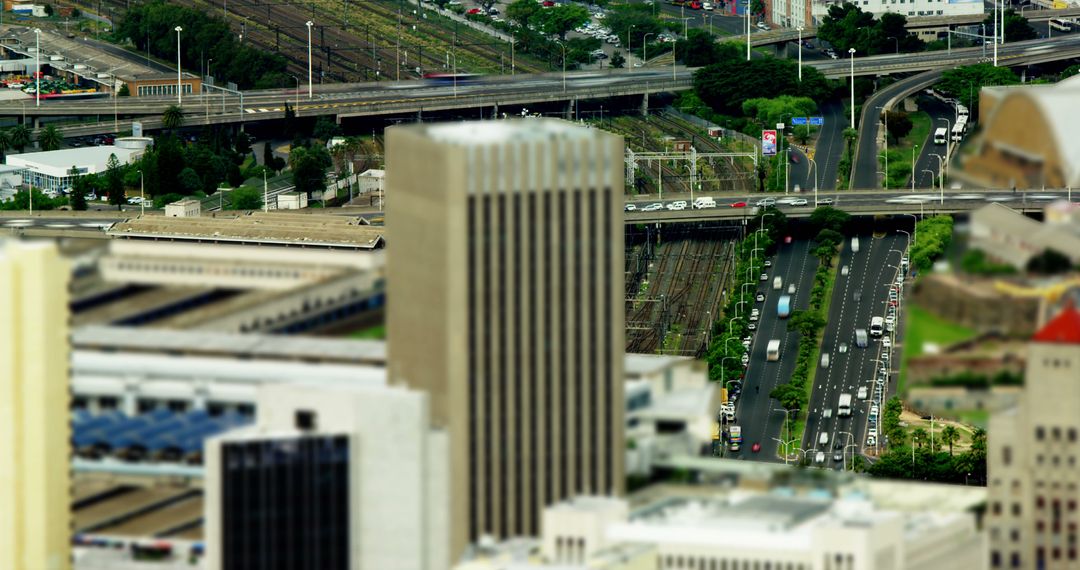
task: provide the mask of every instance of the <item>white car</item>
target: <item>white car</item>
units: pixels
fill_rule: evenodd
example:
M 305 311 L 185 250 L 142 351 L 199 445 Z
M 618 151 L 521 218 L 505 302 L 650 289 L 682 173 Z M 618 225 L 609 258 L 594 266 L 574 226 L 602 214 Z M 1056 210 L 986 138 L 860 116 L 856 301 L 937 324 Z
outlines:
M 628 212 L 637 210 L 637 208 L 635 204 L 625 204 L 624 211 Z
M 776 200 L 772 198 L 764 198 L 756 202 L 756 206 L 761 207 L 768 207 L 776 205 Z
M 671 203 L 666 206 L 667 210 L 672 211 L 679 211 L 687 209 L 687 201 L 676 201 Z
M 132 205 L 136 205 L 141 203 L 144 200 L 140 197 L 136 196 L 135 197 L 131 197 L 127 199 L 127 203 Z
M 846 277 L 849 273 L 849 266 L 844 264 L 841 268 L 841 275 Z
M 765 299 L 765 295 L 762 293 L 758 293 L 756 296 L 756 301 L 759 302 L 763 302 Z
M 644 212 L 649 212 L 658 211 L 664 209 L 664 205 L 660 203 L 655 203 L 645 206 L 640 210 Z
M 760 276 L 760 281 L 763 282 L 767 281 L 768 280 L 768 276 L 766 273 L 762 273 Z
M 866 386 L 860 386 L 858 389 L 857 394 L 857 398 L 860 399 L 866 399 L 868 394 L 868 391 Z
M 870 436 L 867 438 L 866 445 L 869 446 L 875 446 L 876 444 L 876 437 L 874 436 Z
M 807 206 L 809 202 L 805 199 L 798 198 L 800 199 L 795 199 L 791 201 L 791 205 L 794 206 Z M 797 188 L 795 191 L 798 192 Z M 798 188 L 798 186 L 795 187 Z
M 757 314 L 752 314 L 749 316 L 749 320 L 752 322 L 754 322 L 758 320 L 759 319 L 759 315 Z
M 764 264 L 764 267 L 768 268 L 772 266 L 772 261 L 770 260 L 765 260 L 763 266 Z
M 890 337 L 886 336 L 882 338 L 882 346 L 885 348 L 890 348 L 891 346 L 891 342 Z
M 796 287 L 795 283 L 790 283 L 787 290 L 788 294 L 795 294 L 796 292 Z

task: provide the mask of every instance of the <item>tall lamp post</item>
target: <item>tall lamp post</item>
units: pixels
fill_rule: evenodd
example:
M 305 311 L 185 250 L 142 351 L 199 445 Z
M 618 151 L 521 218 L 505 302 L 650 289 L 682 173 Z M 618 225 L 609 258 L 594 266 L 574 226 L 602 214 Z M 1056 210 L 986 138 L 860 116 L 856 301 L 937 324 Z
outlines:
M 930 156 L 937 158 L 939 167 L 938 172 L 939 188 L 941 193 L 940 196 L 940 204 L 943 204 L 943 186 L 944 166 L 946 162 L 941 155 L 934 153 L 930 154 Z
M 643 36 L 643 40 L 642 44 L 643 48 L 642 67 L 644 67 L 647 61 L 647 43 L 648 37 L 656 33 L 648 33 Z
M 850 70 L 850 86 L 851 100 L 850 123 L 850 128 L 855 129 L 855 108 L 854 85 L 854 55 L 856 51 L 855 48 L 849 48 Z
M 911 187 L 914 192 L 915 189 L 915 178 L 916 154 L 919 144 L 914 144 L 912 148 L 912 175 L 911 173 L 912 186 Z
M 937 120 L 946 122 L 946 144 L 945 167 L 947 172 L 948 161 L 951 156 L 951 140 L 952 136 L 951 134 L 952 124 L 948 118 L 942 117 Z
M 309 99 L 313 99 L 312 82 L 312 36 L 311 38 L 313 22 L 309 20 L 305 23 L 307 28 L 308 42 L 308 85 Z
M 295 101 L 294 103 L 295 107 L 294 111 L 294 115 L 298 117 L 299 115 L 299 110 L 300 78 L 294 75 L 289 75 L 294 79 L 296 83 L 295 96 Z
M 627 60 L 628 72 L 632 72 L 633 64 L 633 56 L 631 47 L 632 45 L 632 37 L 631 33 L 634 25 L 630 24 L 628 28 L 627 33 L 627 52 L 628 56 Z
M 749 62 L 751 58 L 751 41 L 750 37 L 751 33 L 750 17 L 751 7 L 751 0 L 746 0 L 745 17 L 746 15 L 746 58 Z
M 798 44 L 797 48 L 798 58 L 798 79 L 801 83 L 802 75 L 802 33 L 805 29 L 801 26 L 797 28 L 798 34 Z
M 566 91 L 566 47 L 564 43 L 559 43 L 560 47 L 562 51 L 562 89 L 565 94 Z
M 145 205 L 144 182 L 144 177 L 143 172 L 140 168 L 139 172 L 140 178 L 140 216 L 145 215 Z
M 933 190 L 934 188 L 934 182 L 936 177 L 933 171 L 929 169 L 922 169 L 922 172 L 931 174 L 930 175 L 931 186 L 930 189 Z
M 35 68 L 36 88 L 35 97 L 36 101 L 35 106 L 40 106 L 40 75 L 41 77 L 40 68 L 40 35 L 41 31 L 38 27 L 34 29 L 35 39 Z
M 174 29 L 177 35 L 177 87 L 178 105 L 182 105 L 182 85 L 181 62 L 181 50 L 180 35 L 183 30 L 181 26 L 176 26 Z

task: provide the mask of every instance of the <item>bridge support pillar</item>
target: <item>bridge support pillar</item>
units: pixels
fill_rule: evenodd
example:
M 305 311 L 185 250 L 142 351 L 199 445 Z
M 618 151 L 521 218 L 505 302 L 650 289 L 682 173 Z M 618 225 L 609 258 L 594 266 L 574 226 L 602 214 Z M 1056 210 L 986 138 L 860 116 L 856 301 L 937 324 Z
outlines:
M 32 120 L 32 130 L 37 131 L 41 128 L 41 118 L 36 116 Z M 41 149 L 40 141 L 35 139 L 34 144 L 34 149 Z
M 423 113 L 422 108 L 418 109 L 416 117 L 416 121 L 419 123 L 423 123 Z
M 493 120 L 497 120 L 499 117 L 499 107 L 497 103 L 496 102 L 493 106 L 493 110 L 492 117 Z
M 564 120 L 571 121 L 575 119 L 576 111 L 576 99 L 571 99 L 567 101 L 566 106 L 564 112 Z
M 642 116 L 647 117 L 649 108 L 649 95 L 647 92 L 642 95 L 641 112 Z

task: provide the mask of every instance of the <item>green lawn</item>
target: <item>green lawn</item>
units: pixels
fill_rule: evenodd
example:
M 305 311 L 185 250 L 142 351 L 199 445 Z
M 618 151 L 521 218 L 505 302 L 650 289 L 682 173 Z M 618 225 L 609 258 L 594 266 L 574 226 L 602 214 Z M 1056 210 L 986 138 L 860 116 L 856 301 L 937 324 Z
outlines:
M 905 386 L 905 375 L 906 365 L 909 358 L 919 356 L 924 353 L 924 343 L 932 343 L 942 347 L 974 337 L 976 333 L 970 329 L 939 318 L 924 309 L 913 304 L 906 306 L 904 346 L 902 354 L 898 392 L 903 394 Z
M 385 324 L 380 324 L 368 328 L 355 331 L 346 335 L 350 338 L 359 339 L 365 339 L 384 340 L 386 337 Z

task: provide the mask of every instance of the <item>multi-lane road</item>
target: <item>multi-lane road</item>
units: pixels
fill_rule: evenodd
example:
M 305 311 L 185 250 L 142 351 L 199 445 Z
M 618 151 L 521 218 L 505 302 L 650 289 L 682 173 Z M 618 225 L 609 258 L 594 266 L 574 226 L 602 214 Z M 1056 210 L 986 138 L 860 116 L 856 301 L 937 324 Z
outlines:
M 907 237 L 901 234 L 875 236 L 867 235 L 857 236 L 860 251 L 855 252 L 849 239 L 839 257 L 840 270 L 836 279 L 820 353 L 829 355 L 829 367 L 821 367 L 821 359 L 814 364 L 817 368 L 802 445 L 813 462 L 815 450 L 824 452 L 826 465 L 841 469 L 844 464 L 833 460 L 834 452 L 840 452 L 849 462 L 854 453 L 862 453 L 867 440 L 867 421 L 879 368 L 883 365 L 881 340 L 870 336 L 866 348 L 857 347 L 855 329 L 869 329 L 872 316 L 886 317 L 890 284 L 894 283 L 907 243 Z M 842 393 L 852 394 L 852 413 L 851 417 L 839 417 L 837 407 Z M 889 381 L 883 387 L 878 406 L 895 390 L 895 382 Z M 866 387 L 869 398 L 860 400 L 856 398 L 859 387 Z M 823 433 L 827 434 L 827 444 L 819 445 Z M 841 448 L 834 448 L 839 441 Z
M 798 333 L 787 328 L 788 320 L 779 318 L 777 305 L 779 297 L 786 294 L 791 282 L 797 286 L 792 298 L 792 310 L 803 310 L 809 307 L 809 294 L 818 260 L 810 253 L 810 242 L 805 240 L 787 244 L 781 243 L 775 256 L 771 258 L 772 267 L 766 269 L 767 281 L 759 281 L 759 275 L 751 276 L 756 284 L 755 293 L 765 294 L 765 301 L 753 304 L 761 313 L 749 352 L 750 359 L 737 408 L 737 424 L 742 426 L 744 442 L 740 451 L 734 453 L 725 451 L 728 456 L 763 461 L 776 461 L 778 444 L 773 438 L 779 437 L 785 421 L 785 414 L 769 395 L 773 388 L 788 381 L 794 369 L 797 351 Z M 773 339 L 781 340 L 781 358 L 772 362 L 766 360 L 767 343 Z M 782 278 L 781 290 L 772 289 L 774 277 Z M 754 444 L 761 444 L 760 452 L 752 452 Z M 751 307 L 740 307 L 748 312 Z

